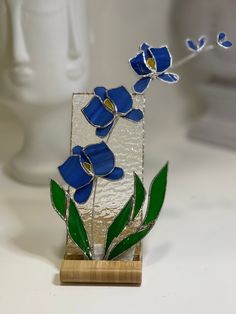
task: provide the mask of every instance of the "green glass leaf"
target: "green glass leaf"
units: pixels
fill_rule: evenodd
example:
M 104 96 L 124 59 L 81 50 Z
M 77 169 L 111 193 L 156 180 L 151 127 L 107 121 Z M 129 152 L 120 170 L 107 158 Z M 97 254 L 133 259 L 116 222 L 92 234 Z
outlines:
M 152 182 L 149 193 L 149 199 L 148 206 L 145 218 L 144 217 L 143 225 L 147 225 L 152 222 L 156 222 L 155 221 L 158 217 L 164 201 L 166 189 L 167 182 L 168 164 L 168 162 L 160 171 L 155 177 Z
M 70 201 L 69 210 L 68 227 L 68 231 L 69 235 L 71 238 L 75 243 L 83 252 L 88 259 L 92 259 L 91 249 L 90 246 L 86 230 L 84 226 L 84 224 L 80 216 L 76 206 L 72 199 Z
M 134 206 L 132 220 L 134 220 L 136 216 L 137 216 L 140 210 L 141 209 L 145 199 L 146 193 L 145 189 L 141 180 L 137 174 L 135 172 L 134 174 Z
M 115 238 L 119 236 L 119 234 L 123 231 L 125 227 L 128 223 L 132 212 L 133 202 L 133 197 L 131 197 L 128 202 L 127 202 L 123 208 L 116 217 L 108 229 L 107 236 L 107 238 L 105 248 L 105 256 L 112 242 Z
M 54 208 L 62 219 L 65 220 L 66 218 L 67 200 L 66 194 L 63 188 L 55 181 L 51 179 L 50 185 L 51 195 L 51 201 Z
M 153 224 L 149 224 L 151 225 L 146 226 L 139 231 L 136 232 L 130 235 L 125 238 L 114 247 L 110 253 L 108 257 L 108 260 L 111 260 L 117 257 L 135 245 L 147 235 L 153 226 Z

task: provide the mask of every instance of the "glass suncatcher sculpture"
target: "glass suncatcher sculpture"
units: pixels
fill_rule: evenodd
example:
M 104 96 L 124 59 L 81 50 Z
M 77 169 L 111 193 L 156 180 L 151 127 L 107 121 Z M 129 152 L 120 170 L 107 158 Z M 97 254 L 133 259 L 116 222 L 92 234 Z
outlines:
M 56 181 L 51 180 L 51 198 L 53 207 L 65 223 L 67 228 L 67 245 L 65 257 L 61 269 L 61 282 L 141 284 L 141 247 L 140 242 L 153 228 L 159 216 L 164 200 L 166 191 L 168 168 L 167 162 L 154 178 L 150 186 L 148 196 L 143 185 L 144 127 L 144 112 L 145 102 L 144 93 L 151 82 L 156 79 L 168 83 L 176 83 L 179 79 L 178 75 L 171 71 L 196 56 L 201 52 L 212 50 L 218 46 L 225 48 L 231 47 L 232 43 L 226 39 L 226 33 L 219 33 L 215 44 L 208 44 L 205 36 L 201 36 L 196 42 L 190 39 L 186 39 L 186 46 L 192 53 L 172 66 L 172 57 L 167 46 L 156 48 L 152 47 L 146 43 L 141 44 L 138 54 L 129 60 L 131 67 L 139 77 L 138 81 L 133 86 L 133 95 L 124 85 L 109 89 L 100 86 L 95 88 L 93 94 L 74 94 L 73 99 L 72 125 L 71 136 L 71 154 L 68 158 L 58 169 L 68 188 L 61 187 Z M 147 206 L 143 213 L 142 209 L 147 197 Z

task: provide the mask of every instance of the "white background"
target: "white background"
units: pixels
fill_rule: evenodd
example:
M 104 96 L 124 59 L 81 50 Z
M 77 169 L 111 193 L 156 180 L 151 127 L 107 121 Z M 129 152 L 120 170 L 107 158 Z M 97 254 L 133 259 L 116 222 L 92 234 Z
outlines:
M 144 243 L 143 283 L 141 288 L 116 287 L 59 286 L 58 272 L 64 248 L 65 228 L 51 208 L 48 188 L 28 187 L 15 182 L 8 178 L 2 169 L 0 177 L 0 276 L 1 280 L 0 293 L 0 301 L 1 313 L 6 314 L 20 313 L 20 314 L 111 313 L 142 314 L 146 312 L 168 314 L 178 313 L 199 314 L 235 314 L 236 310 L 235 298 L 236 294 L 236 262 L 235 241 L 236 237 L 235 160 L 235 153 L 187 140 L 186 133 L 194 112 L 198 111 L 199 105 L 184 87 L 184 80 L 176 86 L 166 85 L 155 81 L 148 93 L 146 116 L 146 175 L 145 179 L 147 186 L 156 172 L 167 159 L 171 162 L 167 198 L 158 225 Z M 155 46 L 171 42 L 168 16 L 170 1 L 152 0 L 147 1 L 129 0 L 89 1 L 89 13 L 91 29 L 94 34 L 95 41 L 91 51 L 92 65 L 90 88 L 102 83 L 109 88 L 123 83 L 128 87 L 134 82 L 136 77 L 129 68 L 127 60 L 134 55 L 139 44 L 144 40 Z M 2 165 L 17 150 L 22 139 L 19 127 L 10 113 L 0 105 L 0 157 Z

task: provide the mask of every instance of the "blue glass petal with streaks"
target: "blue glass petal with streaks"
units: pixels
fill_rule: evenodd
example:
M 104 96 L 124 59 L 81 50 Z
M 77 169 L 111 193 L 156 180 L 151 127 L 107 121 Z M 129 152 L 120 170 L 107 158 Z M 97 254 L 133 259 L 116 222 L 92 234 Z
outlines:
M 160 75 L 159 74 L 158 78 L 163 81 L 169 83 L 174 83 L 178 82 L 179 78 L 180 77 L 176 74 L 170 73 L 164 73 Z
M 140 46 L 140 50 L 144 51 L 148 49 L 149 47 L 150 49 L 150 45 L 146 43 L 142 43 Z
M 133 58 L 129 61 L 131 66 L 135 72 L 139 75 L 146 75 L 151 73 L 151 71 L 146 65 L 144 59 L 144 54 L 145 53 L 141 52 L 138 54 Z
M 224 40 L 226 36 L 227 35 L 223 32 L 221 32 L 219 33 L 217 38 L 218 42 L 220 42 L 224 41 Z
M 81 146 L 77 145 L 78 146 L 75 146 L 72 150 L 73 155 L 80 155 L 82 151 L 83 148 Z
M 91 164 L 89 159 L 87 157 L 83 151 L 82 150 L 80 157 L 80 159 L 84 168 L 85 168 L 84 163 Z
M 229 41 L 225 41 L 220 44 L 225 48 L 229 48 L 233 45 L 232 42 Z
M 87 173 L 84 169 L 81 164 L 80 156 L 70 156 L 62 165 L 58 167 L 58 169 L 62 177 L 67 184 L 76 189 L 88 184 L 92 181 L 93 177 Z
M 133 103 L 131 94 L 130 94 L 124 86 L 121 86 L 116 88 L 108 90 L 107 93 L 108 98 L 115 104 L 116 108 L 118 113 L 122 115 L 126 114 L 132 107 Z
M 189 50 L 194 51 L 194 52 L 198 50 L 198 49 L 197 45 L 192 41 L 194 40 L 188 39 L 186 41 L 186 45 Z
M 164 46 L 160 48 L 150 48 L 150 50 L 156 62 L 157 68 L 157 72 L 163 72 L 169 68 L 171 64 L 172 59 L 168 48 L 167 46 Z
M 149 47 L 150 49 L 150 46 L 144 43 L 142 46 L 143 54 L 144 52 L 145 61 L 148 61 L 148 59 L 153 57 L 151 53 Z M 148 68 L 150 68 L 151 72 L 152 70 L 152 68 L 149 67 L 147 63 L 146 64 Z
M 113 153 L 110 149 L 105 142 L 102 141 L 101 143 L 95 144 L 90 145 L 84 148 L 84 152 L 90 161 L 92 165 L 94 174 L 97 176 L 103 176 L 107 175 L 114 169 L 115 165 L 115 158 Z
M 88 105 L 83 108 L 82 111 L 88 122 L 94 126 L 99 127 L 104 127 L 111 123 L 113 121 L 114 117 L 114 116 L 111 112 L 107 110 L 101 101 L 97 96 L 94 96 L 88 104 Z
M 97 136 L 102 138 L 106 137 L 111 130 L 114 122 L 111 123 L 111 124 L 104 128 L 97 128 L 96 130 L 96 134 Z
M 96 95 L 102 99 L 100 100 L 104 101 L 106 98 L 106 93 L 107 89 L 105 87 L 101 86 L 102 87 L 96 87 L 94 90 L 95 95 Z
M 105 179 L 114 180 L 118 180 L 122 178 L 123 178 L 124 174 L 124 173 L 123 169 L 119 167 L 115 167 L 112 172 L 108 175 L 104 177 Z
M 205 36 L 201 36 L 199 39 L 199 48 L 202 49 L 206 44 L 206 37 Z
M 134 92 L 139 94 L 143 94 L 143 93 L 148 87 L 150 83 L 151 79 L 150 77 L 144 77 L 142 78 L 134 84 L 133 88 Z
M 77 189 L 74 194 L 74 199 L 77 203 L 82 204 L 84 204 L 89 198 L 91 194 L 93 186 L 93 181 L 91 182 L 87 185 L 81 188 L 82 189 Z
M 133 121 L 138 122 L 142 120 L 143 118 L 143 112 L 139 109 L 134 109 L 130 111 L 125 117 L 126 118 Z

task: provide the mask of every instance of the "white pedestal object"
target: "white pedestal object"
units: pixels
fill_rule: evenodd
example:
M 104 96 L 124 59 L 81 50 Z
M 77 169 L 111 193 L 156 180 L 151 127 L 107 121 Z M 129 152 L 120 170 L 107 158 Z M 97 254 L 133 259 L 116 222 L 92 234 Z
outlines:
M 227 51 L 219 46 L 215 50 L 204 53 L 186 65 L 186 69 L 189 73 L 189 77 L 188 84 L 194 84 L 196 93 L 199 93 L 206 108 L 204 115 L 194 124 L 190 131 L 190 136 L 216 144 L 227 147 L 236 148 L 236 94 L 235 90 L 236 80 L 236 41 L 235 24 L 236 2 L 229 0 L 222 1 L 218 0 L 207 1 L 203 0 L 196 1 L 192 0 L 181 0 L 173 4 L 172 14 L 173 34 L 182 56 L 189 54 L 184 44 L 185 38 L 190 38 L 195 40 L 201 35 L 206 35 L 210 43 L 215 43 L 216 39 L 217 33 L 223 31 L 228 35 L 229 40 L 234 43 L 233 47 Z
M 63 161 L 68 152 L 69 143 L 68 143 L 70 124 L 71 100 L 73 92 L 85 91 L 88 79 L 88 38 L 85 0 L 71 0 L 67 1 L 61 0 L 33 0 L 29 1 L 17 0 L 0 1 L 0 104 L 4 104 L 15 113 L 21 123 L 25 137 L 23 145 L 18 153 L 10 160 L 7 168 L 11 175 L 22 182 L 37 184 L 47 184 L 49 177 L 56 174 L 58 165 Z
M 190 137 L 207 141 L 208 142 L 220 145 L 231 148 L 236 149 L 236 88 L 232 86 L 233 87 L 223 87 L 218 84 L 205 84 L 199 89 L 206 106 L 205 114 L 198 120 L 194 123 L 189 133 Z

